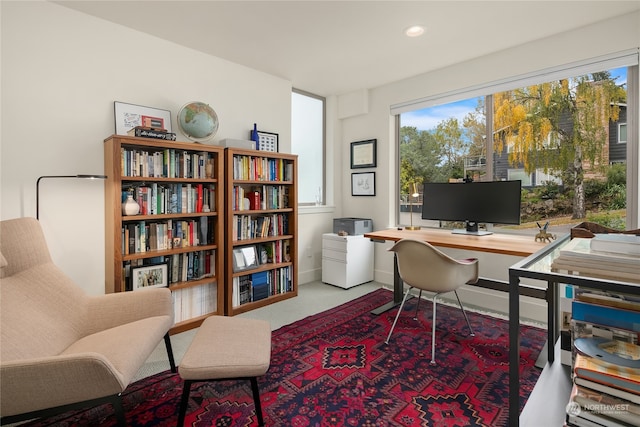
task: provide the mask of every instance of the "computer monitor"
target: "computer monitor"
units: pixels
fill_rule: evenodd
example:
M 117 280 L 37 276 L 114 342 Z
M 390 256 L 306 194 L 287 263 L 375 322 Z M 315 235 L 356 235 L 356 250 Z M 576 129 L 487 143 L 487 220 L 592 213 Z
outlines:
M 422 219 L 426 219 L 446 221 L 464 221 L 466 226 L 464 229 L 454 229 L 453 233 L 480 235 L 492 234 L 490 231 L 478 230 L 478 223 L 507 224 L 520 224 L 521 181 L 517 180 L 510 181 L 473 182 L 455 183 L 424 183 L 423 194 Z

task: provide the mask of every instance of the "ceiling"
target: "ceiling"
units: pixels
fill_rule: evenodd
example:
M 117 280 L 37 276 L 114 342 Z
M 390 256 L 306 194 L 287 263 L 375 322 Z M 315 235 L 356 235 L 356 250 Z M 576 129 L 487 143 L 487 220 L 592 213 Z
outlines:
M 59 4 L 208 54 L 289 80 L 295 88 L 324 96 L 341 94 L 364 88 L 371 88 L 488 54 L 640 9 L 640 1 L 339 1 L 214 1 L 152 1 L 112 1 L 54 1 Z M 402 31 L 415 23 L 426 27 L 425 35 L 409 39 Z

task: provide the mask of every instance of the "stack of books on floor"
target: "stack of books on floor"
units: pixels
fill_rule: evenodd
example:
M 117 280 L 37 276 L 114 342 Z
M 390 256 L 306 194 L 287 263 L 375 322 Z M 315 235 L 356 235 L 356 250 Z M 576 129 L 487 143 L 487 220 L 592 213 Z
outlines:
M 574 238 L 561 249 L 559 255 L 552 263 L 552 270 L 557 271 L 566 271 L 585 276 L 640 283 L 640 236 L 625 234 L 596 234 L 594 238 Z
M 566 425 L 579 427 L 622 426 L 640 426 L 640 346 L 638 345 L 640 336 L 640 297 L 626 294 L 617 294 L 580 288 L 575 290 L 572 312 L 571 328 L 573 365 L 572 369 L 573 387 L 567 410 Z

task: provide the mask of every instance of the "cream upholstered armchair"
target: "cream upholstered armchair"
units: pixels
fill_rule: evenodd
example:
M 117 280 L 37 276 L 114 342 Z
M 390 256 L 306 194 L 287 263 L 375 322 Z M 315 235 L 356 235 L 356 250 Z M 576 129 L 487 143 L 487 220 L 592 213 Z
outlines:
M 478 260 L 474 258 L 459 260 L 450 257 L 426 242 L 412 239 L 402 239 L 388 250 L 395 252 L 397 266 L 401 280 L 409 286 L 393 323 L 386 341 L 388 344 L 405 302 L 412 288 L 419 288 L 419 298 L 416 307 L 416 315 L 423 290 L 434 293 L 433 300 L 432 329 L 432 351 L 431 364 L 435 364 L 436 297 L 441 294 L 453 291 L 455 294 L 470 331 L 470 336 L 474 334 L 463 306 L 456 290 L 464 284 L 472 284 L 478 282 Z
M 39 222 L 34 217 L 0 221 L 0 393 L 2 397 L 0 407 L 2 424 L 50 415 L 66 410 L 109 402 L 113 404 L 119 424 L 124 426 L 125 420 L 120 395 L 152 352 L 164 337 L 171 369 L 176 372 L 168 332 L 173 324 L 173 312 L 170 291 L 165 288 L 154 288 L 141 291 L 92 296 L 88 296 L 61 271 L 52 262 Z

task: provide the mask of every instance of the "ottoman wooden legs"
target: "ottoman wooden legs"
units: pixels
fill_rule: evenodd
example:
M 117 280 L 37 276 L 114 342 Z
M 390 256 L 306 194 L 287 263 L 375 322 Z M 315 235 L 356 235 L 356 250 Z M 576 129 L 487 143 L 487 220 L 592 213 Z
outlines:
M 265 321 L 235 317 L 211 316 L 204 321 L 186 352 L 178 368 L 178 372 L 184 381 L 184 386 L 179 413 L 178 426 L 182 426 L 185 418 L 192 383 L 200 381 L 245 380 L 251 380 L 252 391 L 257 419 L 260 426 L 264 426 L 258 386 L 257 377 L 265 374 L 269 368 L 271 351 L 271 333 L 270 324 Z
M 250 380 L 251 384 L 255 410 L 259 426 L 264 426 L 263 416 L 261 406 L 257 377 L 251 377 L 249 378 L 234 378 L 234 380 Z M 185 380 L 180 406 L 178 423 L 178 427 L 182 427 L 184 424 L 184 420 L 186 413 L 190 391 L 192 383 L 197 381 L 189 380 Z M 217 379 L 212 380 L 213 381 L 221 381 Z M 227 381 L 231 379 L 223 379 Z

